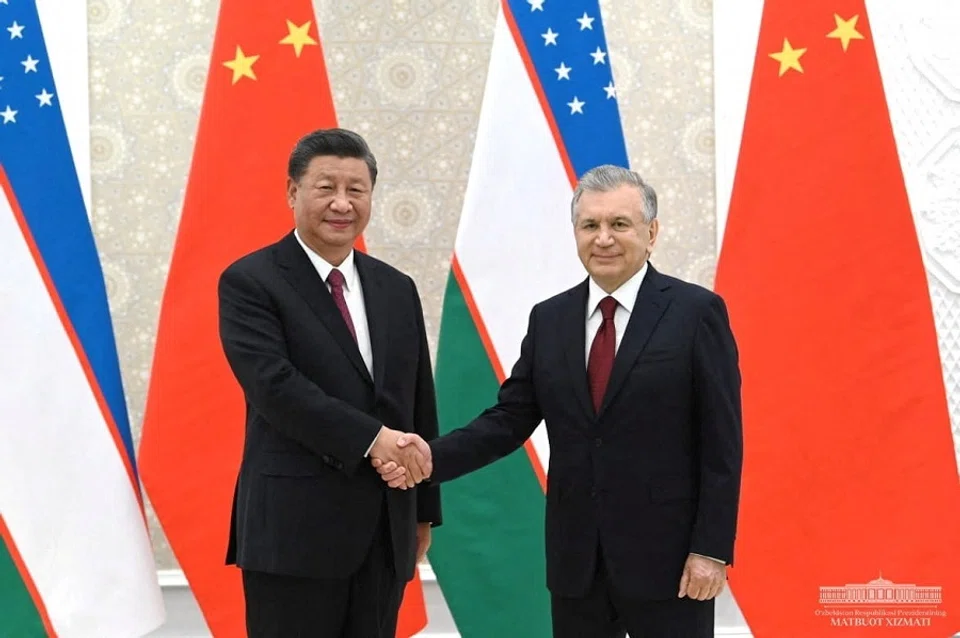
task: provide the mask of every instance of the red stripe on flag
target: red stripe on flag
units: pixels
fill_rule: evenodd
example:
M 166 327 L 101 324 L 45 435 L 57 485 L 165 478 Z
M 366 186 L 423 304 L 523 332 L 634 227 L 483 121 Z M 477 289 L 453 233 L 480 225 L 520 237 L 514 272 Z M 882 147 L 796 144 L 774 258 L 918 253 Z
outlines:
M 245 632 L 243 596 L 239 570 L 224 565 L 233 493 L 243 445 L 244 399 L 222 353 L 218 332 L 217 283 L 221 272 L 238 257 L 279 239 L 294 225 L 284 189 L 288 156 L 298 138 L 313 130 L 338 126 L 311 0 L 274 0 L 270 2 L 222 0 L 186 195 L 163 300 L 139 457 L 144 486 L 214 636 L 243 636 Z M 408 585 L 397 633 L 405 638 L 424 627 L 426 615 L 418 579 Z M 310 22 L 308 32 L 315 44 L 305 44 L 298 56 L 293 45 L 279 43 L 289 35 L 288 20 L 298 27 Z M 238 74 L 223 64 L 241 57 L 247 61 Z M 356 247 L 366 250 L 362 237 Z
M 44 603 L 26 565 L 21 556 L 11 533 L 0 513 L 0 538 L 2 538 L 35 607 L 47 634 L 48 638 L 58 638 Z
M 0 165 L 0 186 L 10 204 L 13 215 L 19 227 L 47 291 L 87 380 L 89 386 L 125 469 L 130 486 L 138 503 L 145 526 L 146 518 L 142 498 L 130 458 L 111 411 L 78 335 L 65 308 L 41 253 L 2 165 Z
M 821 587 L 856 594 L 847 584 L 866 584 L 885 595 L 899 584 L 941 587 L 943 617 L 927 616 L 930 626 L 911 626 L 910 636 L 947 636 L 960 628 L 960 493 L 943 378 L 928 287 L 863 0 L 765 3 L 737 170 L 716 285 L 727 302 L 742 355 L 745 457 L 736 567 L 731 570 L 731 587 L 756 638 L 827 635 L 837 628 L 820 599 Z M 867 625 L 870 636 L 900 636 L 902 628 L 881 620 L 876 627 Z M 881 606 L 906 610 L 890 600 Z
M 466 305 L 488 357 L 499 384 L 503 383 L 506 378 L 502 364 L 487 330 L 482 316 L 474 299 L 468 282 L 463 272 L 455 253 L 450 267 L 459 286 Z M 542 489 L 546 493 L 546 474 L 532 441 L 528 439 L 523 445 Z
M 537 96 L 545 118 L 553 136 L 559 155 L 567 174 L 571 187 L 575 187 L 578 181 L 577 177 L 557 124 L 537 73 L 511 9 L 508 0 L 501 0 L 501 6 L 515 45 L 526 69 L 531 84 Z

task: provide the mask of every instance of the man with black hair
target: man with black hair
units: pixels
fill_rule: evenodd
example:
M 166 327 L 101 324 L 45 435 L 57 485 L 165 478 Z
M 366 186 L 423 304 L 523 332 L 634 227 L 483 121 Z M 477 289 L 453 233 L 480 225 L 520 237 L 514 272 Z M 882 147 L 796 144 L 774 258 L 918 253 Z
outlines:
M 438 430 L 434 387 L 420 299 L 413 279 L 385 263 L 353 249 L 368 223 L 377 171 L 376 159 L 361 136 L 343 129 L 317 130 L 299 140 L 289 159 L 286 197 L 294 213 L 295 229 L 279 241 L 239 259 L 225 270 L 219 282 L 220 334 L 224 353 L 244 394 L 247 408 L 245 444 L 234 497 L 227 562 L 242 568 L 249 638 L 307 636 L 358 638 L 393 638 L 403 589 L 430 543 L 430 528 L 441 523 L 439 488 L 425 483 L 406 491 L 386 489 L 368 458 L 392 459 L 408 468 L 411 488 L 431 472 L 425 440 L 435 438 Z M 405 432 L 416 444 L 400 450 L 395 441 Z M 241 214 L 267 214 L 271 211 L 237 211 Z

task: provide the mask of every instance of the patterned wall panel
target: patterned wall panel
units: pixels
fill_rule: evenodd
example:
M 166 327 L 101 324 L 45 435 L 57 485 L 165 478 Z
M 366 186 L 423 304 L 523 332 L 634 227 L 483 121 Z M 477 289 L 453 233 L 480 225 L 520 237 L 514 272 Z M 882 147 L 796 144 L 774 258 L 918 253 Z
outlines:
M 339 121 L 367 137 L 381 165 L 373 218 L 367 236 L 370 251 L 413 275 L 423 298 L 431 346 L 436 344 L 443 293 L 470 162 L 497 7 L 495 0 L 315 0 Z M 107 276 L 131 418 L 139 438 L 162 292 L 178 221 L 202 99 L 218 5 L 217 0 L 183 0 L 172 4 L 145 0 L 87 0 L 90 25 L 93 199 L 93 221 Z M 609 0 L 601 1 L 631 162 L 659 191 L 662 234 L 655 261 L 661 270 L 708 285 L 712 284 L 715 258 L 713 165 L 711 7 L 710 0 Z M 177 565 L 151 512 L 151 526 L 160 569 Z

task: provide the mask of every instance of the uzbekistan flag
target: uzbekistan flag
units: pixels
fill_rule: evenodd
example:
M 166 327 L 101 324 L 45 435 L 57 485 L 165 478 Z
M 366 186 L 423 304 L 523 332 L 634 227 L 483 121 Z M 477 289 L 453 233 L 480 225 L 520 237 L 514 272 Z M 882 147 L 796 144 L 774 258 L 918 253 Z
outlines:
M 0 254 L 0 336 L 3 354 L 0 358 L 0 575 L 0 636 L 91 636 L 126 638 L 147 634 L 163 622 L 163 608 L 141 502 L 131 436 L 103 277 L 74 157 L 88 180 L 87 54 L 85 5 L 44 1 L 0 0 Z
M 513 0 L 502 2 L 497 22 L 471 169 L 443 308 L 436 371 L 441 433 L 460 427 L 494 403 L 500 383 L 517 358 L 531 308 L 536 303 L 581 281 L 586 275 L 577 257 L 569 208 L 575 181 L 588 169 L 603 164 L 629 165 L 599 6 L 597 1 Z M 429 558 L 462 637 L 508 636 L 549 637 L 551 632 L 543 540 L 545 471 L 550 453 L 542 423 L 525 449 L 444 487 L 445 524 L 436 532 Z

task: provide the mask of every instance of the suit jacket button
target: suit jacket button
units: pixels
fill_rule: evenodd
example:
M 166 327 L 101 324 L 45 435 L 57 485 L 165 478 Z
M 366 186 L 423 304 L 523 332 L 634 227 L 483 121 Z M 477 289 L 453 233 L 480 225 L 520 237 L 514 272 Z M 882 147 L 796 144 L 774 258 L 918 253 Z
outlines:
M 599 437 L 595 439 L 595 446 L 599 448 L 600 447 L 602 446 L 602 438 L 599 438 Z

